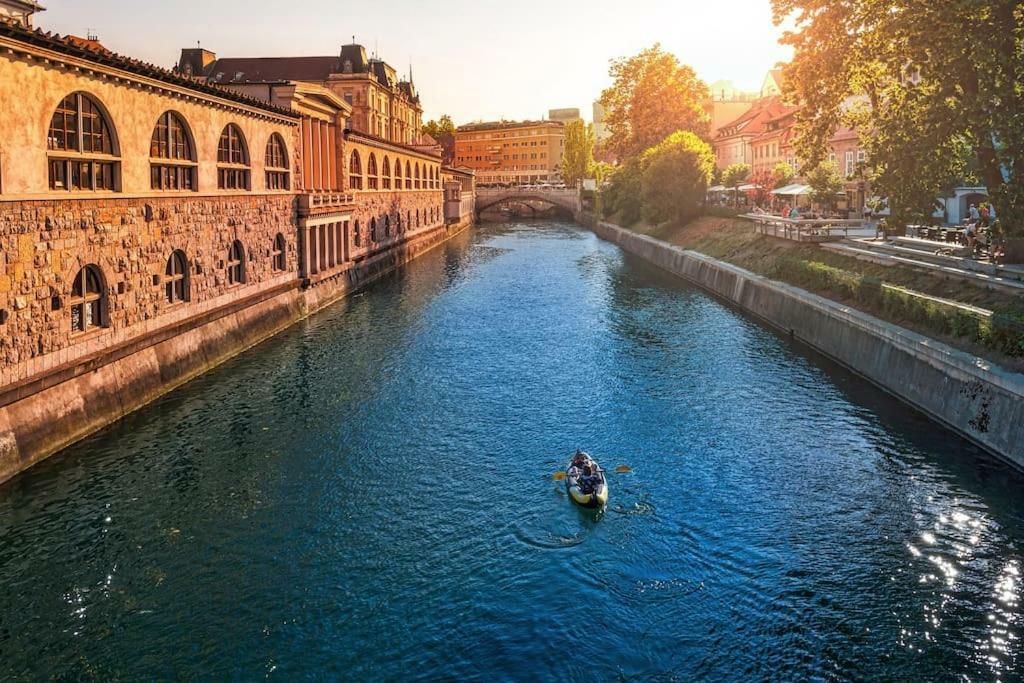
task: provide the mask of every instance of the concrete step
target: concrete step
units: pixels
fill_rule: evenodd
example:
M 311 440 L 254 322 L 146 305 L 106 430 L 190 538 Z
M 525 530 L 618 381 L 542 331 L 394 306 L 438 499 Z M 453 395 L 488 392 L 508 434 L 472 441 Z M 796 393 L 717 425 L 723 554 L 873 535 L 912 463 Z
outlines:
M 901 256 L 946 266 L 988 274 L 1010 280 L 1024 281 L 1024 267 L 1015 265 L 995 264 L 960 256 L 947 255 L 935 253 L 939 249 L 947 249 L 953 246 L 914 238 L 895 238 L 887 242 L 877 242 L 873 240 L 849 240 L 845 242 L 854 246 L 897 256 Z
M 1024 295 L 1024 283 L 1018 279 L 974 271 L 934 262 L 918 256 L 913 257 L 865 247 L 863 243 L 851 242 L 820 244 L 821 248 L 885 266 L 903 265 L 919 269 L 949 279 L 962 279 L 987 288 Z

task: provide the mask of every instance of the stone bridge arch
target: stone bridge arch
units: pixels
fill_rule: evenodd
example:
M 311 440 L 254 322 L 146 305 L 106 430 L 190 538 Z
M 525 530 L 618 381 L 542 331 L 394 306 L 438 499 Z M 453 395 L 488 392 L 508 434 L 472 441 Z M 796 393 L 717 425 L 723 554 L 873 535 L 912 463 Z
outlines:
M 476 211 L 478 215 L 485 210 L 509 201 L 522 202 L 538 202 L 561 208 L 570 212 L 577 217 L 582 209 L 581 199 L 578 191 L 574 189 L 545 189 L 526 187 L 514 187 L 512 188 L 478 188 L 476 200 Z

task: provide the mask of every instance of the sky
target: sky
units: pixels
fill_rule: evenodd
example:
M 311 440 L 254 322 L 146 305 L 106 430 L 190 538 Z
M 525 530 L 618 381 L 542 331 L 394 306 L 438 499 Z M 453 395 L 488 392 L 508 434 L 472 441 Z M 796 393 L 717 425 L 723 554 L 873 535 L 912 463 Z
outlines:
M 705 81 L 732 80 L 739 89 L 757 91 L 768 68 L 789 58 L 791 51 L 777 43 L 782 30 L 772 24 L 770 0 L 636 0 L 546 1 L 447 0 L 443 1 L 381 0 L 360 3 L 335 0 L 151 0 L 141 3 L 118 0 L 41 0 L 47 10 L 37 17 L 37 26 L 50 31 L 83 35 L 93 31 L 110 50 L 166 67 L 174 66 L 181 47 L 202 46 L 224 57 L 334 55 L 353 38 L 406 75 L 411 64 L 427 120 L 448 113 L 458 125 L 479 120 L 544 118 L 552 108 L 578 107 L 589 120 L 592 103 L 609 84 L 609 60 L 632 55 L 657 42 L 693 68 Z

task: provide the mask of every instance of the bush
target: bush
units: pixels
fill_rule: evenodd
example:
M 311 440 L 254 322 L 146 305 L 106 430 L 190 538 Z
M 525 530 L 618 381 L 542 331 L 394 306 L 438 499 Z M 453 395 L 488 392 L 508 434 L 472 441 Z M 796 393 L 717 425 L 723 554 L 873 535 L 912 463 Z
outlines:
M 687 131 L 678 131 L 643 154 L 643 169 L 641 175 L 641 195 L 643 216 L 649 223 L 656 224 L 670 221 L 684 223 L 698 216 L 706 197 L 708 184 L 712 177 L 715 160 L 714 152 L 708 144 L 696 135 Z
M 641 158 L 633 158 L 618 167 L 611 175 L 609 187 L 603 193 L 603 210 L 606 218 L 616 214 L 624 227 L 633 226 L 641 218 L 641 180 L 644 162 Z

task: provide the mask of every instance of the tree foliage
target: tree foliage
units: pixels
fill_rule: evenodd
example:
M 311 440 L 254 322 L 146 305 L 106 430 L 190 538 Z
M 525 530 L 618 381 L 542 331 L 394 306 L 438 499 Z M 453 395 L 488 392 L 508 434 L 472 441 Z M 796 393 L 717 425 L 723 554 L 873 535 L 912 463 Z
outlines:
M 604 193 L 604 207 L 607 215 L 617 214 L 620 222 L 627 227 L 633 225 L 640 219 L 642 206 L 641 199 L 642 176 L 647 161 L 644 156 L 636 156 L 628 159 L 616 168 L 610 178 L 610 185 Z
M 577 182 L 590 176 L 592 167 L 594 163 L 594 153 L 595 137 L 592 125 L 586 124 L 581 120 L 575 120 L 565 125 L 565 137 L 561 171 L 563 182 L 569 186 L 576 186 Z
M 834 204 L 838 194 L 842 192 L 844 187 L 844 181 L 836 165 L 831 162 L 821 162 L 810 170 L 805 172 L 804 176 L 807 184 L 812 189 L 811 198 L 814 202 L 831 208 Z
M 726 167 L 722 174 L 722 184 L 729 188 L 733 188 L 735 192 L 735 198 L 737 205 L 739 202 L 739 187 L 745 184 L 751 173 L 751 166 L 747 163 L 737 162 Z
M 828 139 L 840 125 L 856 125 L 868 151 L 867 170 L 879 193 L 890 195 L 893 210 L 905 214 L 921 211 L 936 190 L 964 171 L 964 152 L 968 149 L 1005 225 L 1014 236 L 1024 237 L 1024 116 L 1024 4 L 1018 0 L 965 0 L 927 3 L 902 0 L 772 0 L 777 23 L 792 20 L 796 26 L 783 40 L 795 48 L 795 57 L 786 70 L 786 93 L 803 106 L 798 116 L 798 152 L 813 167 L 824 157 Z
M 705 199 L 715 164 L 715 155 L 709 144 L 690 131 L 679 131 L 644 153 L 644 165 L 641 177 L 641 196 L 644 219 L 653 224 L 669 221 L 686 222 L 697 216 Z
M 753 174 L 750 178 L 750 182 L 755 188 L 748 191 L 747 195 L 751 202 L 757 205 L 762 206 L 768 203 L 772 197 L 771 191 L 780 186 L 778 183 L 778 178 L 773 171 L 762 170 Z
M 449 165 L 454 161 L 455 141 L 455 136 L 456 128 L 453 121 L 449 115 L 443 115 L 440 119 L 427 122 L 423 127 L 422 131 L 434 138 L 442 146 L 442 160 L 445 165 Z
M 773 189 L 781 188 L 792 183 L 796 176 L 796 172 L 790 164 L 784 161 L 781 161 L 777 163 L 772 172 L 775 182 Z
M 611 137 L 604 145 L 613 156 L 621 160 L 629 159 L 658 144 L 670 135 L 680 130 L 692 131 L 702 137 L 708 135 L 709 117 L 703 106 L 709 95 L 709 89 L 690 66 L 680 64 L 675 56 L 662 50 L 658 43 L 632 57 L 612 61 L 610 69 L 613 84 L 601 94 L 600 102 L 606 111 L 606 121 Z

